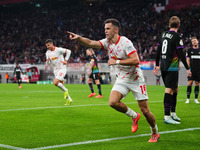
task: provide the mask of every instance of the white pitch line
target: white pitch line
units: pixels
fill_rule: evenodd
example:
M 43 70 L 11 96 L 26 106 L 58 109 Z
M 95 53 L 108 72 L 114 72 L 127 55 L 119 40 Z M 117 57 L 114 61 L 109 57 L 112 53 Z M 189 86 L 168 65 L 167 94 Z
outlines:
M 109 105 L 108 103 L 106 104 L 93 104 L 79 105 L 62 106 L 57 106 L 45 107 L 41 107 L 27 108 L 12 109 L 10 109 L 0 110 L 0 112 L 5 112 L 16 111 L 29 110 L 33 110 L 46 109 L 50 109 L 61 108 L 65 108 L 70 107 L 68 108 L 75 107 L 84 107 L 99 106 L 104 106 Z M 164 101 L 148 101 L 148 103 L 157 103 L 162 102 Z M 133 104 L 138 102 L 128 102 L 125 104 Z M 184 100 L 177 100 L 180 101 L 186 101 Z
M 122 137 L 110 138 L 106 139 L 96 140 L 86 141 L 74 143 L 65 144 L 57 145 L 42 147 L 34 148 L 29 150 L 42 150 L 56 148 L 66 147 L 73 146 L 82 145 L 95 143 L 104 142 L 118 140 L 133 138 L 138 137 L 150 136 L 152 134 L 142 134 L 138 135 L 128 136 Z M 200 127 L 195 127 L 197 128 L 190 128 L 178 130 L 167 131 L 159 132 L 161 134 L 174 133 L 187 131 L 200 130 Z
M 28 149 L 30 148 L 24 148 L 12 146 L 8 145 L 0 144 L 0 147 L 9 149 L 14 150 L 41 150 L 57 148 L 73 146 L 89 144 L 103 142 L 118 140 L 121 140 L 126 139 L 140 137 L 149 136 L 152 134 L 148 133 L 150 134 L 143 134 L 130 136 L 120 137 L 112 138 L 97 140 L 93 140 L 80 142 L 72 143 L 57 145 L 42 147 L 34 148 Z M 190 128 L 178 130 L 166 131 L 159 132 L 159 134 L 175 133 L 180 132 L 189 131 L 200 130 L 200 127 L 196 127 L 194 128 Z
M 29 150 L 27 149 L 26 149 L 18 147 L 8 145 L 0 144 L 0 148 L 5 148 L 13 150 Z

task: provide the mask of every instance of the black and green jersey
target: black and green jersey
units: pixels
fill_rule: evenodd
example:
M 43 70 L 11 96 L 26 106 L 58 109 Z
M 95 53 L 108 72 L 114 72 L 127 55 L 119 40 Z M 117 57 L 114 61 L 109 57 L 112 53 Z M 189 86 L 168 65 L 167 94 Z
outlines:
M 16 77 L 19 78 L 21 74 L 22 72 L 23 74 L 23 72 L 20 66 L 18 66 L 14 68 L 14 76 L 16 73 Z
M 180 53 L 182 53 L 181 56 L 183 53 L 183 48 L 184 48 L 182 39 L 180 35 L 177 32 L 173 31 L 165 31 L 167 32 L 163 32 L 159 40 L 158 45 L 158 50 L 157 55 L 159 55 L 156 59 L 156 65 L 160 66 L 159 65 L 159 60 L 161 56 L 161 62 L 160 69 L 163 71 L 178 71 L 179 69 L 179 63 Z M 186 58 L 181 58 L 181 60 L 184 59 Z M 184 60 L 185 62 L 183 63 L 186 63 L 186 60 Z
M 198 71 L 200 71 L 200 48 L 195 48 L 197 49 L 193 48 L 190 48 L 186 53 L 188 58 L 190 58 L 190 66 L 191 70 Z
M 95 55 L 92 55 L 90 58 L 91 62 L 90 60 L 90 63 L 94 62 L 94 64 L 92 68 L 92 73 L 99 73 L 99 71 L 97 59 Z

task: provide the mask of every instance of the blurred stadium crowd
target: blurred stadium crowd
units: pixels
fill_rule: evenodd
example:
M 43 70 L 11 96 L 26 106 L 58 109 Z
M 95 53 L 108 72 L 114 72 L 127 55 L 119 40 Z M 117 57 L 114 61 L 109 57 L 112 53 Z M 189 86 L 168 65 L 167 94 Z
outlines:
M 87 61 L 85 51 L 87 49 L 76 42 L 70 41 L 66 31 L 71 31 L 89 38 L 97 40 L 105 38 L 104 31 L 104 20 L 108 18 L 117 18 L 121 23 L 121 28 L 120 35 L 123 35 L 129 38 L 134 44 L 137 50 L 141 60 L 154 60 L 157 47 L 157 38 L 164 30 L 168 30 L 168 21 L 171 16 L 176 15 L 181 18 L 181 26 L 179 33 L 183 34 L 184 43 L 186 48 L 190 46 L 190 38 L 196 35 L 199 39 L 200 31 L 199 29 L 200 25 L 200 7 L 193 7 L 189 9 L 175 10 L 171 10 L 159 13 L 153 10 L 153 5 L 147 1 L 139 0 L 111 1 L 110 0 L 97 5 L 95 4 L 86 5 L 54 6 L 44 8 L 40 7 L 40 8 L 35 7 L 19 9 L 17 8 L 0 11 L 0 22 L 1 26 L 0 35 L 0 64 L 13 64 L 16 60 L 21 63 L 42 64 L 45 62 L 45 56 L 46 48 L 44 43 L 47 38 L 52 38 L 56 46 L 64 47 L 72 50 L 72 54 L 69 62 L 83 62 Z M 94 50 L 97 56 L 99 61 L 104 61 L 108 60 L 107 51 L 105 50 Z

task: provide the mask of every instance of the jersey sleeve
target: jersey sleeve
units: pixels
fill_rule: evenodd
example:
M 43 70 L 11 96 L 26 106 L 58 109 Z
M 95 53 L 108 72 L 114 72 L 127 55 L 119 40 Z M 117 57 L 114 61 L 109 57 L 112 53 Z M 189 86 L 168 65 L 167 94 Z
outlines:
M 191 56 L 191 49 L 188 49 L 186 52 L 186 57 L 190 58 Z
M 176 42 L 176 49 L 183 49 L 184 47 L 183 41 L 181 37 L 179 35 Z
M 108 45 L 108 40 L 106 38 L 99 41 L 100 45 L 101 43 L 102 48 L 100 49 L 107 49 Z
M 157 45 L 156 58 L 156 66 L 159 66 L 160 57 L 162 45 L 162 40 L 161 42 L 162 36 L 164 33 L 163 33 L 156 38 L 158 38 L 157 41 Z
M 130 40 L 126 40 L 125 43 L 126 46 L 125 51 L 128 56 L 129 56 L 134 53 L 136 52 L 136 50 L 131 41 Z
M 61 53 L 59 54 L 64 54 L 66 52 L 66 48 L 64 48 L 58 47 L 57 50 Z
M 46 52 L 46 59 L 49 59 L 48 52 Z
M 65 60 L 68 60 L 71 54 L 71 50 L 67 49 L 65 50 L 66 54 Z

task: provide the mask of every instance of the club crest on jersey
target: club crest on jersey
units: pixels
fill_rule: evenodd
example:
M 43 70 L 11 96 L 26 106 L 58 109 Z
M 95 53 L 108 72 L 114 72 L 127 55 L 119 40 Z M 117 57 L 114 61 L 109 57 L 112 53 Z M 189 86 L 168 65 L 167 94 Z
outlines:
M 110 58 L 117 60 L 118 60 L 118 57 L 115 55 Z
M 52 57 L 52 60 L 55 60 L 59 57 Z
M 183 41 L 181 39 L 179 43 L 181 44 L 180 45 L 184 46 L 183 45 Z

